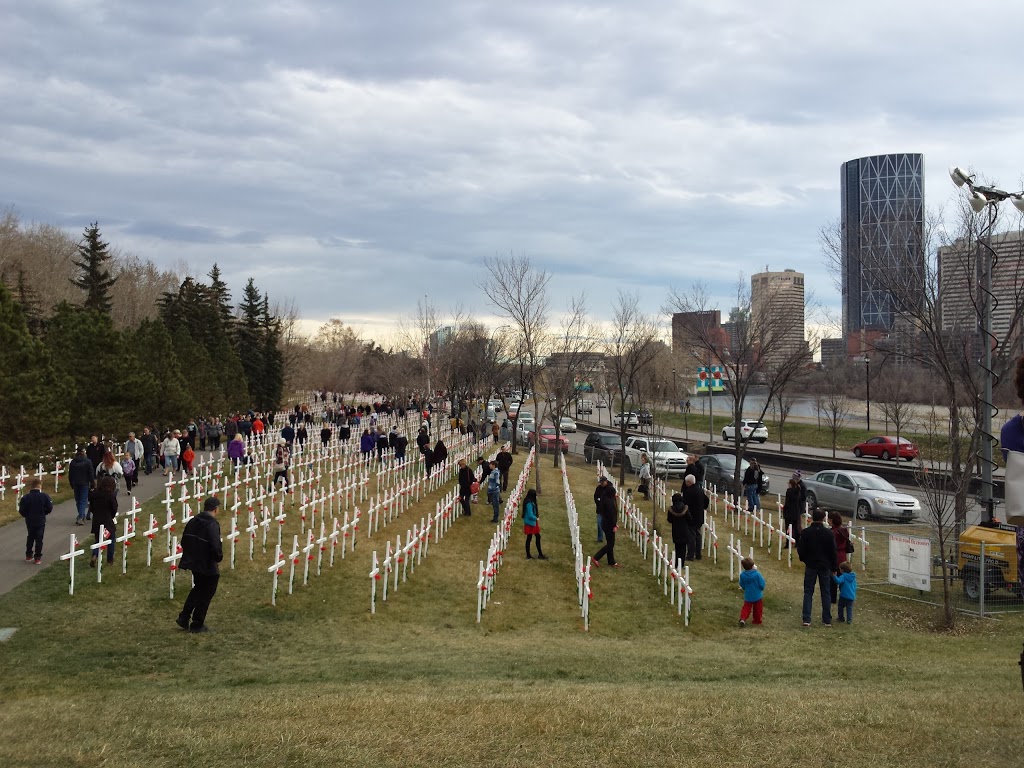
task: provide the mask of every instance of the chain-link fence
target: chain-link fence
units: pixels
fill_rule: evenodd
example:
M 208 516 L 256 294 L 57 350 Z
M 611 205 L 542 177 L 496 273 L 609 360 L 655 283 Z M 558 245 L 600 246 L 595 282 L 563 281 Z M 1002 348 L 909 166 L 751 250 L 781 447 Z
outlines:
M 855 524 L 851 526 L 855 544 L 865 548 L 850 558 L 856 566 L 860 589 L 899 598 L 942 606 L 944 601 L 943 577 L 947 575 L 951 601 L 956 610 L 982 616 L 1012 612 L 1024 612 L 1024 602 L 1019 574 L 1015 530 L 1008 526 L 986 528 L 973 525 L 961 535 L 950 534 L 943 551 L 931 526 L 914 524 L 895 528 Z

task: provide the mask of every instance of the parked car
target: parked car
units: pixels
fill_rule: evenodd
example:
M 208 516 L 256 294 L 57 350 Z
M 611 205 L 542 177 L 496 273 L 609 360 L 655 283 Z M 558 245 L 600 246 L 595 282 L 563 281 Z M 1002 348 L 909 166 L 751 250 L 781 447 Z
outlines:
M 824 509 L 847 513 L 863 520 L 872 517 L 882 518 L 903 522 L 911 522 L 921 511 L 920 501 L 913 496 L 899 491 L 886 480 L 872 473 L 835 470 L 825 470 L 803 480 L 807 490 L 807 501 L 810 507 L 820 506 Z
M 747 420 L 745 419 L 740 421 L 740 439 L 744 441 L 753 440 L 764 444 L 768 439 L 768 431 L 766 425 L 759 421 L 755 420 Z M 722 438 L 727 441 L 735 439 L 736 427 L 734 422 L 725 426 L 722 431 Z
M 514 418 L 517 416 L 521 403 L 518 401 L 513 401 L 508 405 L 507 413 L 510 418 Z
M 651 412 L 647 409 L 642 409 L 637 413 L 639 424 L 642 426 L 653 426 L 653 416 Z
M 583 453 L 585 461 L 589 463 L 599 461 L 613 465 L 618 462 L 621 451 L 621 440 L 618 434 L 607 432 L 590 432 L 584 442 Z
M 577 408 L 578 414 L 591 414 L 593 411 L 593 404 L 592 400 L 588 399 L 582 399 L 578 401 Z
M 596 406 L 597 408 L 602 409 L 608 407 L 607 401 L 604 399 L 599 399 Z
M 743 490 L 742 483 L 743 476 L 749 466 L 749 462 L 744 459 L 741 463 L 740 479 L 738 485 L 734 485 L 735 456 L 731 454 L 711 454 L 699 457 L 698 461 L 704 468 L 704 478 L 706 483 L 715 486 L 720 489 L 728 490 L 735 494 L 742 494 Z M 763 478 L 763 485 L 766 490 L 770 489 L 770 478 L 766 473 Z
M 885 436 L 875 436 L 853 447 L 853 454 L 859 458 L 863 456 L 880 458 L 887 461 L 893 458 L 913 460 L 919 457 L 919 451 L 916 445 L 906 438 L 900 437 L 897 442 L 897 437 Z
M 662 440 L 644 437 L 628 437 L 625 443 L 625 460 L 627 469 L 637 470 L 641 463 L 641 455 L 646 453 L 653 469 L 659 475 L 681 476 L 685 473 L 687 456 L 675 443 L 669 440 Z
M 556 435 L 555 427 L 546 425 L 541 427 L 538 431 L 532 431 L 528 433 L 528 444 L 536 444 L 539 451 L 553 451 L 559 446 L 563 452 L 568 452 L 569 444 L 567 438 L 561 435 Z
M 577 424 L 573 419 L 567 416 L 564 416 L 559 419 L 559 428 L 562 433 L 573 433 L 577 432 Z
M 501 400 L 488 400 L 488 408 L 496 412 L 500 412 L 503 408 L 503 404 Z
M 630 412 L 626 413 L 620 412 L 613 417 L 613 426 L 621 426 L 623 422 L 628 426 L 632 426 L 634 427 L 639 426 L 639 420 L 638 415 L 634 412 Z

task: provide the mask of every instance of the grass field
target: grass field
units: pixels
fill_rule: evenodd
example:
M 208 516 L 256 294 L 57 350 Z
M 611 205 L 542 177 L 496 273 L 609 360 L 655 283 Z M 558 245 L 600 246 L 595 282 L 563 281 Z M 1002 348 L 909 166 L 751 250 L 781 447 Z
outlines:
M 685 629 L 632 543 L 623 539 L 616 550 L 624 568 L 595 571 L 591 632 L 581 630 L 560 476 L 544 459 L 541 516 L 547 561 L 524 560 L 521 528 L 515 531 L 483 624 L 475 624 L 475 576 L 493 529 L 485 504 L 460 520 L 375 616 L 369 615 L 369 553 L 419 517 L 411 510 L 322 576 L 270 607 L 269 553 L 226 572 L 208 618 L 216 634 L 192 636 L 172 623 L 186 592 L 187 575 L 181 574 L 176 602 L 167 600 L 167 568 L 144 570 L 142 544 L 133 547 L 128 577 L 109 571 L 102 586 L 88 580 L 95 575 L 83 565 L 75 597 L 67 596 L 67 568 L 52 566 L 0 600 L 0 625 L 20 628 L 0 649 L 0 763 L 6 766 L 530 765 L 1019 766 L 1024 752 L 1024 698 L 1017 661 L 1024 636 L 1022 617 L 986 622 L 962 619 L 955 633 L 937 633 L 929 610 L 867 594 L 859 601 L 853 626 L 800 628 L 800 568 L 789 572 L 765 557 L 761 567 L 769 583 L 763 627 L 736 627 L 741 600 L 724 560 L 693 563 L 694 604 L 691 625 Z M 572 469 L 586 545 L 593 548 L 592 470 Z

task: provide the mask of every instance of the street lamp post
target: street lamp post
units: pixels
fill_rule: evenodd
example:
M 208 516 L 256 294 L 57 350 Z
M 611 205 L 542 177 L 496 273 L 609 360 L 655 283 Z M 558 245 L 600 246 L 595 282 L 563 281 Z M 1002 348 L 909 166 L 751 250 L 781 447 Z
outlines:
M 983 382 L 980 427 L 983 436 L 981 448 L 981 484 L 980 501 L 988 521 L 994 520 L 993 447 L 995 440 L 992 430 L 994 370 L 992 356 L 992 343 L 995 339 L 992 329 L 994 297 L 992 290 L 992 276 L 996 255 L 991 243 L 999 204 L 1009 198 L 1018 210 L 1024 213 L 1024 192 L 1010 193 L 993 187 L 976 184 L 974 176 L 957 167 L 950 169 L 951 180 L 959 187 L 966 186 L 969 192 L 969 204 L 976 214 L 988 209 L 988 219 L 983 238 L 979 237 L 979 244 L 985 249 L 977 254 L 982 261 L 979 271 L 979 297 L 981 301 L 981 316 L 982 358 L 981 362 Z
M 867 431 L 871 433 L 871 407 L 870 384 L 870 357 L 865 354 L 864 359 L 866 370 L 866 413 Z
M 678 393 L 677 386 L 676 369 L 674 368 L 672 369 L 673 383 L 672 395 L 673 401 L 673 411 L 678 407 Z

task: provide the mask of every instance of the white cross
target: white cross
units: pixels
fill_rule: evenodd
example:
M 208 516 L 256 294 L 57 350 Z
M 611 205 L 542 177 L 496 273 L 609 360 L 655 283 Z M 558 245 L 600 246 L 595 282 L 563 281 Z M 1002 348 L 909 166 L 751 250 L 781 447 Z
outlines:
M 231 569 L 235 569 L 235 560 L 236 542 L 240 535 L 237 523 L 237 513 L 232 515 L 231 527 L 231 531 L 226 537 L 230 543 L 230 565 Z
M 6 489 L 5 485 L 7 479 L 8 480 L 10 476 L 6 467 L 7 466 L 0 466 L 0 501 L 5 500 Z
M 175 576 L 178 569 L 178 563 L 182 556 L 182 548 L 178 543 L 178 539 L 175 535 L 172 541 L 172 548 L 171 552 L 167 557 L 163 558 L 163 562 L 170 564 L 170 581 L 169 596 L 172 601 L 174 598 Z
M 167 534 L 167 553 L 171 555 L 172 551 L 171 541 L 176 521 L 172 511 L 168 508 L 166 521 L 162 528 Z
M 55 468 L 52 473 L 55 479 L 54 491 L 55 495 L 59 490 L 59 478 L 63 471 L 62 466 L 62 462 L 59 458 L 56 462 Z
M 24 480 L 28 476 L 25 472 L 24 466 L 21 466 L 18 474 L 15 478 L 15 484 L 13 485 L 13 489 L 16 493 L 16 501 L 22 496 L 21 491 L 25 486 Z
M 41 461 L 38 465 L 37 471 L 35 477 L 40 483 L 40 487 L 42 487 L 42 482 L 46 475 L 49 474 L 45 469 Z
M 259 524 L 256 519 L 255 513 L 250 507 L 249 512 L 249 526 L 245 529 L 249 536 L 249 552 L 250 560 L 252 561 L 254 557 L 254 547 Z
M 188 503 L 184 503 L 181 521 L 183 525 L 187 523 L 194 518 L 191 507 Z
M 266 552 L 267 538 L 271 519 L 266 509 L 263 509 L 260 525 L 262 529 L 262 547 L 264 552 Z
M 278 578 L 281 574 L 283 568 L 288 562 L 282 558 L 281 546 L 278 544 L 275 551 L 275 562 L 266 570 L 273 574 L 272 597 L 272 605 L 276 606 L 276 597 L 278 586 Z
M 321 517 L 320 530 L 320 534 L 316 541 L 318 546 L 317 563 L 317 575 L 320 576 L 322 572 L 322 565 L 323 555 L 328 538 L 325 532 L 325 522 L 323 517 Z
M 290 568 L 288 593 L 293 594 L 293 588 L 295 568 L 299 561 L 300 553 L 298 542 L 298 535 L 294 535 L 293 540 L 293 551 L 289 557 L 290 561 Z
M 123 532 L 122 536 L 116 538 L 114 542 L 123 544 L 122 551 L 122 574 L 126 574 L 127 570 L 127 553 L 130 540 L 135 537 L 134 520 L 128 517 L 123 520 Z
M 151 559 L 153 540 L 160 529 L 159 528 L 156 517 L 150 513 L 149 524 L 149 528 L 143 532 L 143 536 L 147 539 L 147 552 L 146 563 L 147 567 L 151 567 Z
M 308 540 L 302 551 L 305 556 L 304 561 L 303 584 L 308 586 L 309 569 L 309 565 L 313 558 L 313 550 L 316 546 L 316 542 L 314 534 L 311 529 L 308 533 Z
M 341 532 L 337 518 L 335 517 L 332 524 L 332 532 L 329 537 L 328 537 L 331 543 L 330 557 L 329 562 L 330 567 L 334 567 L 335 552 L 338 542 L 338 538 Z
M 78 549 L 79 543 L 74 533 L 70 533 L 70 544 L 68 553 L 61 555 L 59 559 L 69 561 L 70 576 L 69 595 L 74 595 L 75 573 L 75 558 L 85 553 L 85 549 Z
M 110 535 L 105 526 L 99 526 L 99 534 L 97 542 L 89 546 L 93 553 L 92 557 L 96 560 L 97 583 L 102 582 L 102 567 L 107 547 L 110 546 Z

